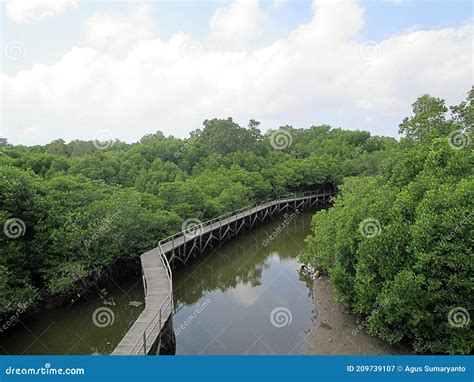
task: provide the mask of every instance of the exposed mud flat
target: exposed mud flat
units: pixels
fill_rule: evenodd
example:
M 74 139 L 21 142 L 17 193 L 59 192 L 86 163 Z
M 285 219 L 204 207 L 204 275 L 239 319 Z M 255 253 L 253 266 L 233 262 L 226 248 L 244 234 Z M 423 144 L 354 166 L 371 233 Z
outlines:
M 329 279 L 325 276 L 315 278 L 313 288 L 313 296 L 317 311 L 311 328 L 306 337 L 304 353 L 308 354 L 331 355 L 335 354 L 344 355 L 386 355 L 409 354 L 408 350 L 402 346 L 395 345 L 391 345 L 375 337 L 369 335 L 366 330 L 366 322 L 362 319 L 352 314 L 344 307 L 336 302 L 331 287 Z

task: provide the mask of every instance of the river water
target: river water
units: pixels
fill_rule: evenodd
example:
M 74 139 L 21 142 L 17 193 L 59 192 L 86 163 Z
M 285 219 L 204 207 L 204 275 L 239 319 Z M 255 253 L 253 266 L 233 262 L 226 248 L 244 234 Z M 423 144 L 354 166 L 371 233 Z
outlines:
M 176 312 L 173 318 L 173 327 L 176 337 L 176 354 L 304 354 L 305 340 L 317 312 L 312 294 L 313 282 L 311 278 L 301 273 L 298 257 L 305 249 L 304 240 L 310 232 L 310 223 L 313 213 L 303 212 L 296 215 L 290 215 L 266 222 L 249 231 L 190 261 L 186 266 L 175 270 L 173 280 Z M 110 354 L 144 307 L 134 303 L 144 301 L 142 279 L 108 288 L 99 295 L 77 302 L 66 308 L 44 310 L 31 319 L 5 331 L 0 338 L 0 352 L 7 354 Z
M 228 242 L 198 261 L 193 262 L 182 272 L 177 272 L 174 278 L 176 306 L 178 311 L 173 318 L 173 324 L 176 335 L 176 354 L 302 354 L 304 334 L 310 329 L 315 309 L 311 293 L 312 283 L 309 277 L 304 277 L 299 273 L 300 265 L 297 258 L 304 250 L 304 239 L 309 234 L 311 213 L 300 213 L 299 216 L 279 219 L 263 224 L 233 240 Z

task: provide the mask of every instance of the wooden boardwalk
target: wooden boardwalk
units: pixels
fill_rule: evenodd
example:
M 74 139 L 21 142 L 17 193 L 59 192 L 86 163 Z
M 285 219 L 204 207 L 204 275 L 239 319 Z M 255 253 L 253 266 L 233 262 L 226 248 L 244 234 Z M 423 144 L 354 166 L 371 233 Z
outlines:
M 172 286 L 172 276 L 168 261 L 159 246 L 140 256 L 141 260 L 145 293 L 145 308 L 113 352 L 112 355 L 147 355 L 159 344 L 160 334 L 173 309 Z
M 236 235 L 246 228 L 250 229 L 256 224 L 276 214 L 294 212 L 320 204 L 326 204 L 334 193 L 333 191 L 324 191 L 322 192 L 288 196 L 269 201 L 254 207 L 248 207 L 219 217 L 210 221 L 197 225 L 186 231 L 182 231 L 161 241 L 157 247 L 142 255 L 141 260 L 145 293 L 145 308 L 138 318 L 115 349 L 111 355 L 146 355 L 155 352 L 160 345 L 162 328 L 173 313 L 172 276 L 171 266 L 178 262 L 185 264 L 191 255 L 195 256 L 216 243 L 221 243 L 227 239 Z

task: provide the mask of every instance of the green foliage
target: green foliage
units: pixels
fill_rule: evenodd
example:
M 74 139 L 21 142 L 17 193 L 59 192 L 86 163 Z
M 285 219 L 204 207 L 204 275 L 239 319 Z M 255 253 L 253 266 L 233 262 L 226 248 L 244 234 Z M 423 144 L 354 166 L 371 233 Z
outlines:
M 184 219 L 195 218 L 203 221 L 268 198 L 294 191 L 314 190 L 328 183 L 341 188 L 332 208 L 318 213 L 313 220 L 313 235 L 308 238 L 308 250 L 302 260 L 328 270 L 338 301 L 367 316 L 369 331 L 390 342 L 409 340 L 416 352 L 467 353 L 473 349 L 473 332 L 469 324 L 459 327 L 451 325 L 447 317 L 453 309 L 461 307 L 472 313 L 473 277 L 473 155 L 471 146 L 453 147 L 450 141 L 453 131 L 465 134 L 469 143 L 474 119 L 471 90 L 466 101 L 450 108 L 451 118 L 443 100 L 425 94 L 413 104 L 413 114 L 399 125 L 406 137 L 398 143 L 391 138 L 373 136 L 363 131 L 348 131 L 324 125 L 301 130 L 286 125 L 280 128 L 291 136 L 291 143 L 281 150 L 273 148 L 272 139 L 277 130 L 261 134 L 258 121 L 251 120 L 247 127 L 241 127 L 230 118 L 206 120 L 203 127 L 184 140 L 157 132 L 143 137 L 138 143 L 130 144 L 116 141 L 105 150 L 98 149 L 92 142 L 56 140 L 45 146 L 14 146 L 0 138 L 0 221 L 2 225 L 10 219 L 19 219 L 27 229 L 16 240 L 0 234 L 0 313 L 8 314 L 21 304 L 63 295 L 75 290 L 82 281 L 99 277 L 109 266 L 120 261 L 137 260 L 140 254 L 156 245 L 159 239 L 179 230 Z M 367 219 L 378 222 L 377 234 L 368 239 L 360 225 Z
M 144 136 L 138 143 L 131 144 L 115 141 L 102 151 L 91 142 L 56 140 L 44 146 L 27 147 L 10 145 L 5 139 L 0 140 L 0 221 L 2 225 L 10 218 L 20 219 L 26 226 L 25 235 L 13 240 L 0 234 L 0 312 L 8 313 L 18 303 L 25 303 L 33 296 L 38 299 L 64 295 L 74 291 L 88 280 L 94 280 L 112 264 L 129 259 L 137 261 L 140 254 L 154 247 L 160 239 L 178 231 L 184 219 L 195 218 L 204 221 L 268 198 L 291 191 L 316 189 L 326 183 L 338 184 L 344 175 L 377 174 L 382 160 L 395 147 L 395 139 L 371 137 L 369 133 L 345 131 L 327 126 L 313 127 L 307 130 L 284 127 L 292 133 L 293 144 L 283 152 L 273 149 L 269 143 L 270 135 L 263 136 L 259 130 L 259 122 L 251 120 L 245 129 L 230 119 L 205 120 L 203 130 L 196 130 L 185 140 L 165 136 L 160 132 Z
M 313 234 L 308 239 L 308 250 L 303 260 L 328 271 L 337 299 L 357 312 L 367 315 L 369 332 L 390 342 L 409 341 L 416 352 L 462 354 L 473 352 L 474 336 L 469 319 L 464 314 L 463 325 L 456 325 L 449 317 L 453 310 L 461 308 L 472 314 L 474 289 L 473 221 L 474 199 L 473 151 L 471 146 L 453 147 L 448 138 L 455 131 L 468 131 L 465 125 L 472 114 L 472 90 L 470 100 L 452 109 L 452 119 L 445 116 L 446 108 L 443 101 L 427 96 L 420 97 L 414 105 L 414 116 L 403 120 L 400 130 L 407 134 L 391 157 L 384 161 L 380 176 L 346 178 L 331 209 L 317 213 L 313 220 Z M 380 229 L 372 238 L 361 234 L 361 225 L 366 219 L 376 219 Z

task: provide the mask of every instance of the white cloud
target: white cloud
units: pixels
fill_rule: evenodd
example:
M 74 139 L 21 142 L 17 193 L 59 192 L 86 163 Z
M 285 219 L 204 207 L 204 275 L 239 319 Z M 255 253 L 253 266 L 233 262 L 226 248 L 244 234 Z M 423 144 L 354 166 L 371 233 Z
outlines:
M 302 127 L 322 122 L 349 128 L 364 128 L 379 134 L 396 135 L 398 122 L 410 112 L 410 104 L 421 94 L 428 93 L 445 98 L 451 103 L 460 101 L 472 82 L 472 26 L 426 31 L 420 30 L 396 35 L 379 42 L 365 54 L 364 43 L 358 37 L 364 20 L 361 6 L 346 0 L 333 7 L 324 2 L 315 3 L 313 21 L 295 29 L 285 37 L 261 49 L 249 50 L 212 50 L 204 48 L 200 54 L 188 58 L 184 52 L 192 38 L 180 32 L 165 40 L 150 35 L 147 27 L 141 42 L 137 36 L 127 42 L 122 55 L 110 54 L 108 38 L 91 40 L 91 46 L 73 48 L 53 65 L 35 65 L 32 69 L 9 76 L 2 73 L 4 134 L 13 142 L 37 143 L 39 139 L 19 136 L 26 126 L 40 126 L 44 143 L 57 137 L 91 139 L 98 130 L 110 130 L 113 135 L 125 140 L 138 140 L 142 135 L 158 130 L 181 136 L 198 127 L 204 119 L 233 116 L 238 121 L 245 122 L 252 118 L 261 120 L 264 129 L 287 123 Z M 145 22 L 136 16 L 137 29 Z
M 78 0 L 5 0 L 5 9 L 7 17 L 14 22 L 29 22 L 44 19 L 78 6 Z
M 154 36 L 155 22 L 153 16 L 152 9 L 148 6 L 142 5 L 135 8 L 129 13 L 125 15 L 111 15 L 102 13 L 91 16 L 86 22 L 86 28 L 87 42 L 93 47 L 98 49 L 119 52 L 125 52 L 140 41 L 150 39 Z
M 252 306 L 256 303 L 261 292 L 262 292 L 261 287 L 256 288 L 249 284 L 245 284 L 239 283 L 236 287 L 230 290 L 230 292 L 236 299 L 238 304 L 245 306 Z
M 363 25 L 364 20 L 363 17 L 364 11 L 362 7 L 351 1 L 341 0 L 334 1 L 322 0 L 317 0 L 313 2 L 314 17 L 310 25 L 319 38 L 326 38 L 332 41 L 344 37 L 354 35 L 359 32 Z
M 217 9 L 212 16 L 210 22 L 210 39 L 217 42 L 229 44 L 233 44 L 240 47 L 252 40 L 256 39 L 261 34 L 264 17 L 258 0 L 233 0 L 229 5 Z

